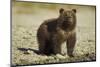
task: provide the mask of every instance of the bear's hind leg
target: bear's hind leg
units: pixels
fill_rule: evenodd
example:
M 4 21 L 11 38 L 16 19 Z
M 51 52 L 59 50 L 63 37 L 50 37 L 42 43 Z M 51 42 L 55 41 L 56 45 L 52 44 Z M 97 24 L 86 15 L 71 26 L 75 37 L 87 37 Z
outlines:
M 44 49 L 44 53 L 47 55 L 53 54 L 53 47 L 50 41 L 48 40 L 47 40 L 44 47 L 46 47 Z
M 39 43 L 39 52 L 42 54 L 44 54 L 45 50 L 44 51 L 45 47 L 45 40 L 40 40 Z

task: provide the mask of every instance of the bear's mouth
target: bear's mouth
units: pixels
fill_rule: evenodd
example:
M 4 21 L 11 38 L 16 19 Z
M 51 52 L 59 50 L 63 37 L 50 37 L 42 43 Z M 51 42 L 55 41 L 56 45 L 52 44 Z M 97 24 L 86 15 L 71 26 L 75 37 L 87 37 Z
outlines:
M 69 25 L 72 25 L 73 24 L 72 20 L 66 20 L 62 23 Z
M 61 24 L 64 26 L 69 26 L 73 24 L 74 23 L 69 21 L 65 21 Z

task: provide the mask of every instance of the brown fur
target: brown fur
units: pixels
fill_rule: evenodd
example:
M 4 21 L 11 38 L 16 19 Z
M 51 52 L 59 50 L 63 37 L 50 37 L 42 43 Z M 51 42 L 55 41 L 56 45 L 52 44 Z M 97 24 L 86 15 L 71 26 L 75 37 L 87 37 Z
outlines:
M 62 7 L 59 11 L 60 14 L 58 18 L 52 19 L 51 19 L 44 21 L 45 22 L 41 24 L 37 32 L 37 37 L 39 45 L 39 51 L 44 54 L 48 54 L 47 55 L 60 53 L 61 55 L 61 44 L 66 41 L 67 49 L 67 53 L 69 56 L 73 56 L 73 52 L 76 41 L 76 33 L 75 29 L 76 25 L 76 9 L 68 10 L 64 10 Z

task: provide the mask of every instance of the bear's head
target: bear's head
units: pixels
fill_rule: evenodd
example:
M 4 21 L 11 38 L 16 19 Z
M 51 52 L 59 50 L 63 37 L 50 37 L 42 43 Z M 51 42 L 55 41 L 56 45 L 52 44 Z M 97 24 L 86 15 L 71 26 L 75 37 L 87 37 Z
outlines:
M 66 10 L 65 11 L 62 7 L 59 11 L 60 16 L 59 17 L 60 22 L 64 27 L 65 25 L 65 29 L 66 28 L 70 26 L 73 26 L 74 25 L 75 27 L 76 23 L 76 9 Z

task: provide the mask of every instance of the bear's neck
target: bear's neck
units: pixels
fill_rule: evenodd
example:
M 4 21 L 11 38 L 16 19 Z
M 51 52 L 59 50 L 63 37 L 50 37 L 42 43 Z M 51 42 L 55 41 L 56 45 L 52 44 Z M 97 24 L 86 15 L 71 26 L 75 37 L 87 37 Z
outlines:
M 66 24 L 69 22 L 66 22 L 63 20 L 59 18 L 56 20 L 58 20 L 57 23 L 58 23 L 58 27 L 62 28 L 64 31 L 71 31 L 75 29 L 76 25 L 76 18 L 74 19 L 73 24 L 69 25 L 70 24 Z
M 63 30 L 67 31 L 71 31 L 75 29 L 76 25 L 75 23 L 71 25 L 66 24 L 62 24 L 61 27 Z

